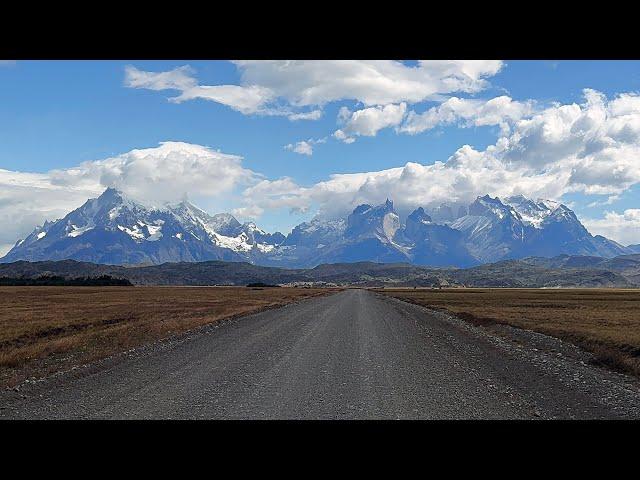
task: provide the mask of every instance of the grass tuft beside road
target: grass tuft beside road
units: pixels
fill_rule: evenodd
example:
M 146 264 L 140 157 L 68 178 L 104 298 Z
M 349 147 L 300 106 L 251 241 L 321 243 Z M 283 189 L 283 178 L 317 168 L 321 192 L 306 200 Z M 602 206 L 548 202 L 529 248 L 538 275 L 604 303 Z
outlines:
M 435 309 L 445 310 L 477 325 L 507 324 L 517 328 L 527 329 L 566 340 L 594 354 L 594 362 L 623 372 L 640 376 L 640 291 L 623 289 L 479 289 L 380 289 L 376 291 L 410 302 Z
M 31 376 L 39 377 L 112 355 L 216 321 L 283 305 L 305 298 L 333 292 L 337 289 L 214 287 L 0 287 L 0 385 L 14 385 Z

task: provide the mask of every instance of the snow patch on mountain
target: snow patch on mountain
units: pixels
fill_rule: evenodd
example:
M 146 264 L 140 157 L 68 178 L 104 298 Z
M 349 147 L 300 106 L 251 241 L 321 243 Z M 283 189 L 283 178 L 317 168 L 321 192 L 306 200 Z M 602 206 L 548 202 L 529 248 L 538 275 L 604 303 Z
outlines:
M 246 234 L 243 233 L 237 237 L 229 237 L 217 234 L 216 232 L 211 231 L 212 238 L 217 245 L 223 248 L 228 248 L 237 252 L 248 252 L 254 247 L 247 242 L 248 238 Z
M 68 237 L 74 238 L 79 236 L 91 230 L 96 226 L 92 224 L 88 224 L 82 227 L 77 227 L 77 226 L 73 224 L 69 226 L 71 227 L 71 229 L 67 234 Z M 42 232 L 41 234 L 38 234 L 38 239 L 43 238 L 39 236 L 43 234 L 46 235 L 46 232 Z

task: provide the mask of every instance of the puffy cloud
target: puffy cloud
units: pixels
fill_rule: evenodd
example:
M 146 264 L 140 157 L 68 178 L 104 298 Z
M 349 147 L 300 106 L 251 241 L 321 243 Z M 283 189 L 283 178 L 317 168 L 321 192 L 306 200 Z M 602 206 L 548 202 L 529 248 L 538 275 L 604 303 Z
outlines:
M 475 126 L 489 126 L 496 125 L 500 127 L 504 133 L 508 132 L 510 124 L 532 114 L 533 110 L 533 105 L 532 101 L 524 102 L 513 101 L 509 96 L 500 96 L 489 100 L 467 99 L 453 97 L 448 99 L 439 105 L 419 114 L 414 111 L 409 112 L 405 121 L 398 131 L 404 133 L 415 134 L 432 129 L 440 125 L 460 124 L 464 127 Z
M 292 120 L 319 119 L 322 112 L 318 109 L 307 112 L 299 110 L 305 107 L 322 106 L 333 101 L 352 100 L 370 106 L 405 103 L 415 103 L 435 98 L 439 95 L 457 92 L 473 93 L 487 87 L 487 78 L 499 72 L 503 66 L 502 61 L 421 61 L 415 66 L 410 66 L 398 61 L 320 60 L 270 61 L 262 60 L 234 61 L 241 75 L 240 85 L 200 85 L 194 77 L 195 72 L 187 65 L 165 72 L 144 72 L 131 65 L 125 68 L 125 85 L 132 88 L 144 88 L 154 90 L 178 90 L 180 94 L 169 99 L 177 103 L 195 99 L 204 99 L 224 104 L 245 114 L 284 115 Z
M 284 177 L 276 180 L 269 180 L 265 179 L 246 189 L 243 193 L 244 201 L 246 204 L 243 208 L 251 208 L 254 206 L 258 206 L 264 210 L 271 210 L 283 208 L 289 208 L 291 212 L 303 213 L 307 211 L 309 207 L 307 199 L 305 198 L 307 189 L 296 184 L 294 180 L 288 177 Z
M 242 166 L 242 157 L 222 153 L 203 146 L 177 142 L 164 142 L 157 148 L 137 149 L 109 159 L 85 162 L 72 168 L 41 173 L 28 173 L 4 170 L 0 170 L 0 222 L 3 226 L 0 232 L 0 243 L 4 248 L 30 233 L 36 225 L 61 217 L 87 200 L 100 194 L 107 186 L 115 187 L 145 203 L 157 204 L 181 200 L 186 195 L 217 199 L 230 193 L 240 187 L 245 187 L 258 181 L 260 176 Z
M 310 156 L 313 154 L 313 148 L 312 144 L 306 141 L 300 141 L 294 144 L 289 144 L 284 147 L 287 150 L 292 151 L 296 153 L 305 155 Z
M 319 139 L 315 139 L 311 138 L 307 140 L 299 141 L 294 144 L 288 144 L 283 147 L 286 150 L 292 151 L 296 153 L 305 155 L 310 156 L 313 154 L 313 145 L 319 144 L 326 143 L 327 137 L 324 137 Z
M 338 129 L 331 135 L 335 138 L 345 143 L 349 144 L 355 142 L 355 138 L 351 137 L 348 137 L 343 130 L 339 129 Z
M 534 197 L 557 198 L 564 193 L 563 188 L 569 174 L 565 172 L 529 172 L 520 167 L 513 168 L 485 152 L 480 152 L 467 145 L 460 149 L 446 162 L 437 162 L 429 166 L 411 162 L 401 167 L 372 172 L 333 175 L 327 180 L 308 187 L 298 186 L 289 179 L 284 190 L 283 185 L 267 180 L 262 181 L 259 188 L 252 187 L 244 198 L 247 203 L 259 205 L 267 204 L 269 208 L 287 207 L 293 210 L 306 210 L 313 206 L 318 206 L 322 214 L 332 217 L 345 214 L 361 203 L 380 203 L 391 197 L 399 210 L 406 211 L 420 205 L 427 206 L 447 202 L 471 202 L 479 195 L 489 194 L 504 196 L 523 194 Z
M 626 209 L 622 214 L 611 211 L 605 212 L 604 218 L 598 219 L 584 219 L 583 222 L 588 229 L 594 234 L 601 234 L 619 242 L 624 245 L 636 244 L 640 243 L 640 209 Z
M 256 205 L 251 205 L 253 206 L 235 208 L 232 212 L 234 216 L 235 215 L 239 217 L 253 219 L 257 219 L 264 213 L 264 209 Z
M 89 161 L 68 169 L 51 171 L 48 175 L 52 184 L 58 186 L 78 186 L 98 192 L 108 186 L 114 187 L 142 201 L 159 203 L 177 200 L 185 195 L 218 196 L 232 191 L 236 186 L 249 183 L 255 179 L 256 173 L 242 167 L 242 157 L 219 152 L 203 146 L 179 142 L 162 142 L 159 147 L 133 150 L 115 157 L 97 161 Z
M 637 160 L 640 153 L 640 113 L 638 97 L 630 94 L 621 95 L 609 101 L 600 93 L 586 88 L 584 92 L 585 100 L 584 104 L 555 105 L 529 118 L 516 122 L 512 135 L 500 139 L 495 147 L 495 153 L 505 161 L 531 169 L 546 170 L 554 169 L 570 172 L 566 187 L 568 191 L 579 191 L 588 194 L 617 195 L 640 181 L 640 165 Z
M 340 109 L 339 120 L 344 121 L 344 126 L 333 134 L 337 139 L 351 143 L 355 136 L 375 136 L 379 130 L 398 125 L 404 117 L 406 110 L 406 103 L 402 103 L 397 105 L 391 104 L 384 106 L 371 107 L 359 110 L 351 113 L 344 109 Z
M 4 170 L 0 169 L 0 223 L 3 227 L 0 231 L 0 255 L 6 253 L 15 243 L 18 239 L 26 237 L 36 225 L 40 225 L 46 220 L 52 220 L 63 216 L 71 210 L 78 207 L 88 198 L 98 193 L 94 190 L 80 185 L 73 185 L 63 186 L 52 184 L 48 174 L 27 173 Z

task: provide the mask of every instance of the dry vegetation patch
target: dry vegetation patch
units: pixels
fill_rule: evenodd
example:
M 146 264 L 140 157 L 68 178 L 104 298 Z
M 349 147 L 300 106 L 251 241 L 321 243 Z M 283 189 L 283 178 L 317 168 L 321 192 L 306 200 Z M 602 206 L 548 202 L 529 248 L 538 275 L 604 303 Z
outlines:
M 331 293 L 334 289 L 216 287 L 0 287 L 0 384 L 12 385 L 30 376 L 40 376 L 76 365 L 86 363 L 219 320 L 287 304 L 303 298 Z
M 504 323 L 516 327 L 535 331 L 567 340 L 593 353 L 596 362 L 630 374 L 640 375 L 640 291 L 633 289 L 477 289 L 384 289 L 377 291 L 407 301 L 432 308 L 445 310 L 476 324 Z

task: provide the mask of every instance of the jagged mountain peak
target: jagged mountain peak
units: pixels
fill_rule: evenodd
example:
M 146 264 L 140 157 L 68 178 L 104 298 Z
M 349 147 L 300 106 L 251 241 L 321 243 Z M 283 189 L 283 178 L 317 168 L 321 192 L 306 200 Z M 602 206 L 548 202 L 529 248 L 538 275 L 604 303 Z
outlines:
M 119 219 L 126 222 L 123 218 L 131 219 L 146 214 L 150 209 L 146 206 L 130 197 L 121 191 L 112 187 L 108 187 L 101 195 L 96 198 L 87 200 L 82 206 L 71 212 L 65 217 L 68 221 L 69 226 L 75 225 L 76 228 L 110 224 Z
M 418 207 L 408 216 L 407 221 L 410 222 L 428 223 L 432 223 L 432 217 L 426 213 L 423 207 Z
M 485 216 L 494 217 L 500 220 L 507 218 L 519 218 L 518 212 L 510 205 L 503 203 L 499 197 L 492 198 L 488 194 L 484 196 L 478 196 L 474 202 L 469 206 L 468 213 L 473 216 Z
M 478 196 L 468 207 L 458 202 L 446 203 L 435 209 L 415 208 L 402 223 L 391 198 L 378 205 L 360 204 L 345 218 L 329 219 L 318 217 L 298 225 L 286 237 L 280 233 L 267 233 L 253 222 L 241 223 L 230 213 L 210 214 L 186 200 L 177 204 L 158 207 L 144 206 L 115 188 L 108 188 L 97 198 L 89 200 L 62 219 L 39 226 L 24 240 L 17 243 L 2 261 L 71 259 L 101 263 L 127 263 L 178 261 L 227 260 L 289 267 L 308 266 L 339 261 L 403 261 L 429 265 L 467 265 L 535 255 L 546 257 L 560 254 L 614 256 L 633 251 L 601 236 L 592 236 L 568 207 L 556 201 L 541 199 L 531 200 L 522 195 L 504 197 Z
M 353 210 L 352 214 L 357 215 L 362 214 L 369 211 L 373 208 L 373 206 L 369 204 L 362 204 L 358 206 Z
M 501 200 L 498 196 L 492 197 L 487 194 L 483 196 L 478 196 L 472 204 L 487 206 L 496 206 L 501 208 L 506 206 Z
M 190 202 L 185 200 L 173 205 L 169 204 L 165 205 L 165 209 L 170 212 L 178 218 L 182 220 L 194 221 L 207 224 L 212 219 L 211 215 Z
M 139 201 L 134 199 L 133 197 L 114 187 L 107 187 L 97 198 L 88 200 L 87 203 L 92 201 L 101 206 L 124 204 L 141 208 L 148 208 L 148 206 Z
M 580 223 L 573 211 L 563 204 L 557 201 L 539 198 L 535 201 L 527 198 L 522 195 L 515 195 L 504 199 L 504 203 L 509 205 L 517 211 L 525 225 L 533 226 L 534 228 L 539 229 L 550 222 L 568 222 L 576 224 Z
M 515 202 L 525 202 L 530 201 L 528 198 L 521 194 L 516 194 L 505 198 L 506 203 Z
M 387 199 L 384 204 L 373 206 L 366 204 L 360 205 L 354 209 L 347 219 L 347 227 L 344 235 L 350 238 L 376 238 L 386 243 L 392 242 L 396 232 L 401 226 L 399 216 L 395 211 L 391 200 Z
M 114 187 L 107 187 L 104 191 L 98 198 L 103 200 L 108 199 L 119 199 L 123 198 L 124 194 L 119 190 Z
M 353 210 L 351 215 L 355 215 L 374 214 L 383 215 L 387 213 L 395 213 L 393 201 L 387 198 L 385 202 L 379 205 L 361 204 L 359 205 Z
M 552 200 L 542 198 L 538 198 L 536 201 L 537 204 L 542 205 L 549 209 L 550 210 L 555 210 L 558 208 L 569 209 L 565 205 L 559 202 Z
M 554 211 L 557 209 L 569 210 L 569 208 L 560 202 L 553 200 L 538 197 L 535 201 L 521 194 L 517 194 L 502 199 L 503 204 L 515 207 L 530 208 L 547 211 Z

